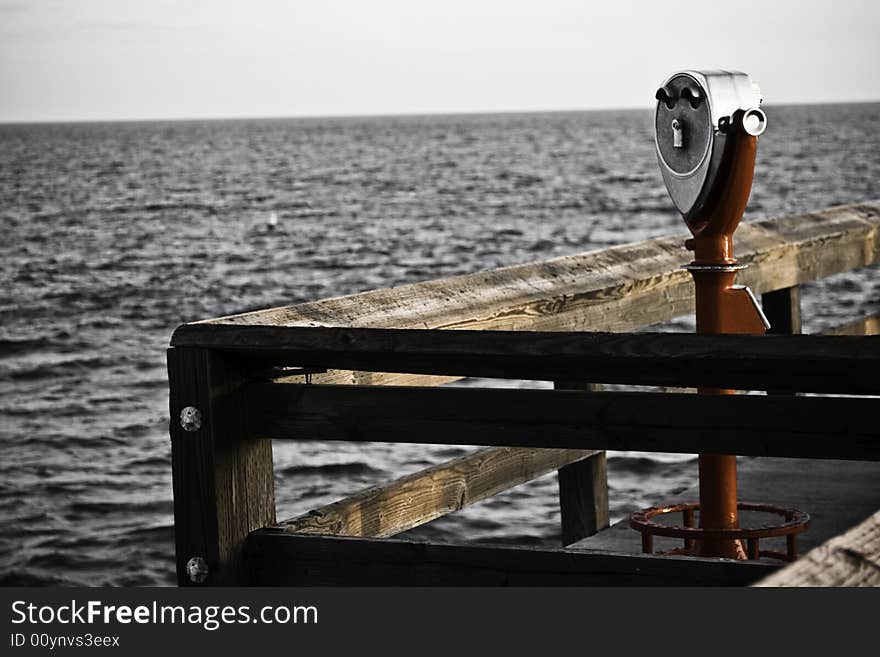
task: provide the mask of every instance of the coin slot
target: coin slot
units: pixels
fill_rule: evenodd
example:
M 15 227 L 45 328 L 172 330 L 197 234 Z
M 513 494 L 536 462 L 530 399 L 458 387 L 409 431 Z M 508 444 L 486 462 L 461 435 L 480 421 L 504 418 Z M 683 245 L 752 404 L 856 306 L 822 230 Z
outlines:
M 677 119 L 674 119 L 671 124 L 672 129 L 673 133 L 673 148 L 683 148 L 684 146 L 683 130 L 681 122 Z

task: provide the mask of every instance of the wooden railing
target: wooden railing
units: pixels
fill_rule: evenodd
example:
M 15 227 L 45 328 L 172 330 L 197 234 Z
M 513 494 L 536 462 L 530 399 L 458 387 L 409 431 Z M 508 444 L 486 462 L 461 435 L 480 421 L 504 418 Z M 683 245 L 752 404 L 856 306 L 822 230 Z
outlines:
M 840 536 L 835 537 L 813 549 L 792 565 L 759 581 L 755 586 L 766 587 L 797 586 L 848 587 L 863 586 L 880 587 L 880 510 L 868 518 Z
M 710 336 L 624 333 L 693 312 L 693 292 L 682 237 L 672 237 L 491 271 L 183 325 L 175 331 L 168 353 L 178 581 L 182 584 L 465 583 L 719 583 L 742 584 L 759 579 L 771 567 L 764 564 L 551 550 L 430 545 L 387 538 L 546 473 L 558 469 L 564 546 L 602 529 L 609 522 L 604 451 L 608 449 L 793 456 L 805 458 L 880 459 L 876 400 L 860 397 L 805 397 L 788 394 L 717 396 L 638 392 L 598 392 L 598 383 L 720 387 L 787 392 L 877 394 L 878 338 L 845 336 Z M 778 332 L 800 333 L 799 284 L 880 261 L 880 202 L 743 224 L 737 235 L 737 257 L 749 266 L 737 279 L 762 295 L 763 308 Z M 377 487 L 279 524 L 275 517 L 271 439 L 373 441 L 481 445 L 490 447 Z M 556 390 L 450 388 L 435 386 L 467 375 L 554 381 Z M 202 421 L 184 426 L 178 419 L 185 408 L 197 409 Z M 866 333 L 867 320 L 848 332 Z M 719 414 L 736 421 L 719 425 Z

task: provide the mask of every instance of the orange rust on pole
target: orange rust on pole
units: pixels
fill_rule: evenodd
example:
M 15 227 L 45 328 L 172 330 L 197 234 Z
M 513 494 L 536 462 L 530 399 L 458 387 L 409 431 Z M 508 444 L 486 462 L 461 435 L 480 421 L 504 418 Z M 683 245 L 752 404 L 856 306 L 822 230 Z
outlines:
M 685 246 L 694 252 L 694 260 L 687 267 L 694 279 L 697 333 L 712 333 L 763 334 L 769 325 L 752 293 L 746 287 L 735 284 L 736 271 L 743 268 L 734 257 L 733 236 L 745 209 L 751 192 L 758 138 L 768 124 L 760 106 L 764 97 L 748 75 L 737 71 L 685 71 L 672 74 L 656 92 L 654 137 L 662 177 L 675 207 L 682 215 L 692 235 Z M 802 512 L 760 504 L 737 502 L 736 456 L 720 454 L 700 454 L 699 459 L 700 502 L 641 510 L 630 515 L 630 526 L 642 533 L 643 551 L 653 549 L 652 535 L 682 538 L 685 546 L 663 554 L 682 554 L 744 559 L 791 558 L 797 548 L 793 535 L 806 530 L 810 518 Z M 742 510 L 784 515 L 787 522 L 771 527 L 740 529 L 738 511 Z M 787 553 L 760 549 L 758 538 L 786 535 L 788 543 Z M 684 527 L 669 527 L 652 522 L 651 517 L 675 511 L 682 511 Z M 700 388 L 700 395 L 735 394 L 731 390 Z M 694 511 L 699 511 L 699 527 L 694 528 Z M 719 425 L 728 424 L 731 418 L 719 417 Z
M 747 134 L 738 126 L 733 126 L 726 145 L 729 153 L 727 170 L 719 172 L 719 179 L 723 181 L 699 215 L 684 219 L 694 238 L 686 242 L 687 249 L 695 251 L 694 264 L 735 264 L 732 238 L 745 210 L 751 190 L 757 147 L 757 137 Z
M 695 253 L 695 260 L 689 267 L 695 282 L 696 327 L 698 333 L 724 333 L 761 334 L 765 332 L 765 326 L 750 294 L 745 288 L 735 286 L 736 264 L 733 249 L 733 234 L 740 222 L 748 200 L 752 183 L 757 145 L 757 138 L 734 126 L 727 145 L 731 151 L 727 160 L 729 169 L 720 176 L 722 183 L 714 198 L 698 216 L 685 219 L 694 237 L 685 244 Z M 707 529 L 734 529 L 738 527 L 736 457 L 732 455 L 700 454 L 699 459 L 700 527 Z M 748 558 L 741 541 L 726 539 L 704 539 L 697 544 L 699 555 L 743 559 Z M 699 389 L 700 394 L 734 394 L 731 390 Z

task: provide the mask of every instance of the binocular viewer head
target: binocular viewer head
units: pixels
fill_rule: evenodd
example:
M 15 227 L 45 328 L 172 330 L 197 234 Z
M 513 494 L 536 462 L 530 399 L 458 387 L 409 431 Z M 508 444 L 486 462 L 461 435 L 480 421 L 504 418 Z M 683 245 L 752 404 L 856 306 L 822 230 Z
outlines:
M 754 164 L 754 141 L 766 128 L 766 116 L 760 108 L 763 99 L 760 90 L 747 74 L 734 71 L 693 71 L 687 70 L 671 75 L 656 92 L 655 141 L 658 159 L 665 184 L 674 204 L 695 234 L 706 229 L 715 205 L 736 168 L 735 160 L 751 153 L 752 172 Z M 743 140 L 750 142 L 751 148 L 742 149 L 736 147 Z

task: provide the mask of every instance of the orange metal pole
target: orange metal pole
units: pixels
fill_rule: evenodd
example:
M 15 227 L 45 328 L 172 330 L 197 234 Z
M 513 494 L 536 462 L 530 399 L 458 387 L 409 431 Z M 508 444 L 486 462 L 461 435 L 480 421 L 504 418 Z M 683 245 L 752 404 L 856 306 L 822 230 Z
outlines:
M 694 237 L 685 245 L 696 253 L 694 261 L 689 267 L 695 282 L 696 328 L 698 333 L 765 333 L 765 327 L 747 290 L 734 285 L 737 267 L 733 252 L 733 236 L 747 204 L 752 182 L 757 144 L 757 138 L 737 129 L 729 136 L 731 152 L 729 169 L 720 176 L 725 182 L 704 214 L 686 221 Z M 700 454 L 699 459 L 700 510 L 700 527 L 712 529 L 738 528 L 736 456 L 732 455 Z M 702 540 L 696 547 L 701 556 L 747 559 L 741 540 Z M 699 389 L 700 394 L 734 394 L 731 390 Z

